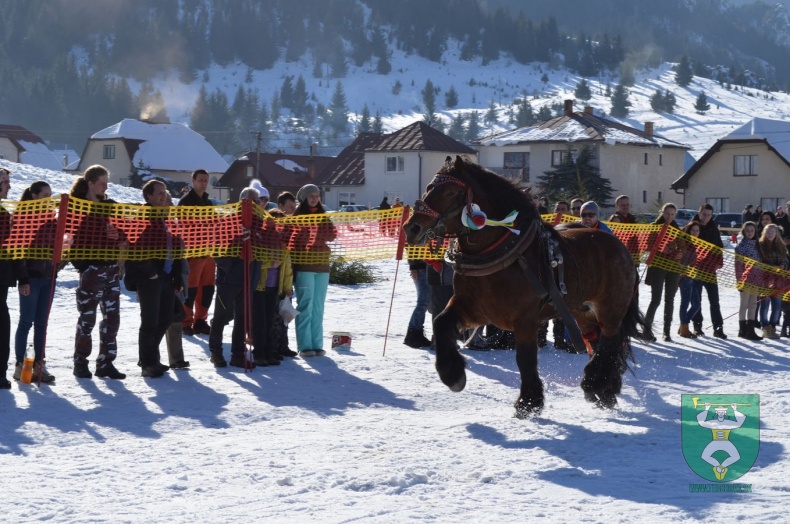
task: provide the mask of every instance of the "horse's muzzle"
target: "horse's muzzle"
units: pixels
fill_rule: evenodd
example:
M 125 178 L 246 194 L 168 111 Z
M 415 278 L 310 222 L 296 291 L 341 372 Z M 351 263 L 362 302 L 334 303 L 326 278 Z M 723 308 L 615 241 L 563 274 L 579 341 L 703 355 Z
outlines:
M 406 237 L 408 243 L 416 246 L 425 244 L 427 238 L 426 231 L 420 224 L 416 223 L 406 223 L 403 227 Z

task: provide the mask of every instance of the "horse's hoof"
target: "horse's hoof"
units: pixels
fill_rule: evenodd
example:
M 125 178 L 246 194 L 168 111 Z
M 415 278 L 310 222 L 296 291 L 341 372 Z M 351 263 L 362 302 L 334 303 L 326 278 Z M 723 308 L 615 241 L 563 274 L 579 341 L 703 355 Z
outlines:
M 591 391 L 585 390 L 584 393 L 585 400 L 591 403 L 597 403 L 598 399 L 595 394 Z
M 455 392 L 461 392 L 465 387 L 466 383 L 465 362 L 460 354 L 455 358 L 446 358 L 441 360 L 437 359 L 436 368 L 442 382 L 451 390 Z
M 541 414 L 543 407 L 543 402 L 531 402 L 520 399 L 516 401 L 515 406 L 514 418 L 523 420 Z
M 596 407 L 603 409 L 614 409 L 618 404 L 616 396 L 612 393 L 603 393 L 598 395 L 599 397 L 596 403 Z
M 465 388 L 466 382 L 466 377 L 465 372 L 464 372 L 458 381 L 453 384 L 448 384 L 449 389 L 454 392 L 461 392 Z

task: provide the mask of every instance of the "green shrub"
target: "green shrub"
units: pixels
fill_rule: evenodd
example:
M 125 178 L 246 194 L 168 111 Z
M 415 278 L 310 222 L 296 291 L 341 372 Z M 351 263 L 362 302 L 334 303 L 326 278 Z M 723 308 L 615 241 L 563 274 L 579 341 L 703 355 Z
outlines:
M 355 261 L 349 262 L 342 258 L 335 258 L 330 265 L 330 284 L 353 285 L 359 284 L 372 283 L 377 280 L 372 268 L 359 261 Z

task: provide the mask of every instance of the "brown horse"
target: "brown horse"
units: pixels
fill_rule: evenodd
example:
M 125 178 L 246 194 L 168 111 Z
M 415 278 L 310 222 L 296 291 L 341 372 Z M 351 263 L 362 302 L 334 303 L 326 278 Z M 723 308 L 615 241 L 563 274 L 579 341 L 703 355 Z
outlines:
M 539 323 L 563 313 L 580 344 L 579 332 L 590 343 L 591 355 L 584 369 L 581 386 L 587 400 L 607 409 L 616 405 L 628 359 L 632 358 L 630 338 L 643 338 L 639 328 L 644 322 L 634 295 L 637 276 L 627 248 L 613 234 L 580 226 L 555 229 L 541 219 L 529 193 L 521 191 L 502 177 L 460 157 L 453 162 L 449 159 L 429 184 L 422 199 L 415 203 L 413 216 L 403 225 L 408 242 L 418 246 L 433 238 L 454 238 L 446 257 L 455 268 L 454 295 L 443 312 L 434 321 L 436 368 L 442 381 L 453 391 L 462 391 L 466 383 L 465 362 L 457 347 L 460 330 L 490 324 L 515 332 L 517 362 L 521 377 L 520 395 L 515 404 L 517 418 L 539 413 L 544 403 L 543 385 L 538 373 L 537 338 Z M 509 228 L 500 221 L 514 212 L 519 213 Z

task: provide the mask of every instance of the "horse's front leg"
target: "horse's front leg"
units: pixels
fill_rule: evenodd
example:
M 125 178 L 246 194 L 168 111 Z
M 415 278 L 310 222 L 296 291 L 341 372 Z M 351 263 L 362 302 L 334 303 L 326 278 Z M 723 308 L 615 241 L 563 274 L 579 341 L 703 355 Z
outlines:
M 517 326 L 515 331 L 516 347 L 516 358 L 521 378 L 520 394 L 515 404 L 515 417 L 523 419 L 540 413 L 544 405 L 544 398 L 543 385 L 538 372 L 538 362 L 537 355 L 538 349 L 537 336 L 538 323 Z
M 466 384 L 465 361 L 458 349 L 457 341 L 459 337 L 460 319 L 458 310 L 452 300 L 447 308 L 434 319 L 433 326 L 435 341 L 436 358 L 435 366 L 442 382 L 455 392 L 459 392 L 463 390 Z

